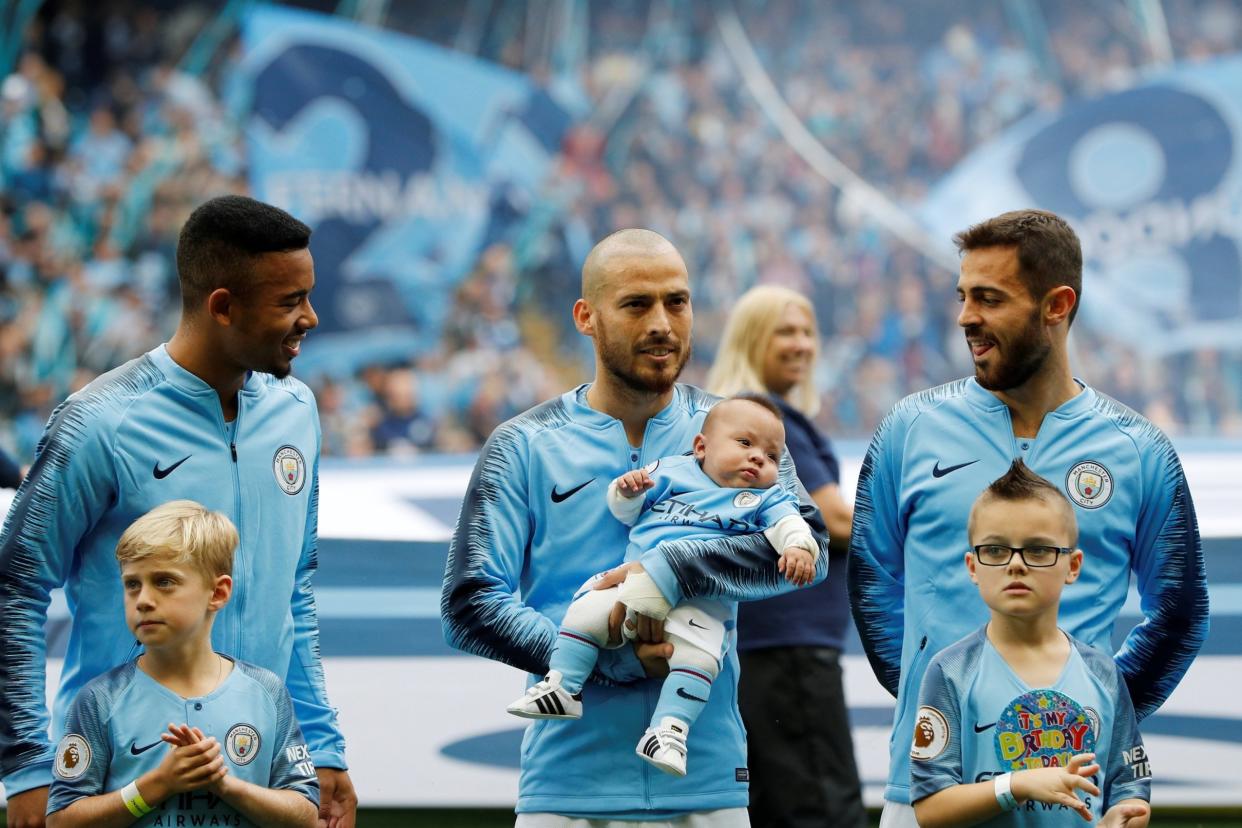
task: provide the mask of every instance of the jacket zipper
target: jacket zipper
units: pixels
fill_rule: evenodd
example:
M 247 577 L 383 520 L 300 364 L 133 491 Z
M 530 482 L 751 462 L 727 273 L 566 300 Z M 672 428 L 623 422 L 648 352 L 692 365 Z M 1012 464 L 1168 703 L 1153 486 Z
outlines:
M 234 564 L 233 595 L 232 600 L 238 609 L 232 617 L 239 619 L 244 618 L 246 592 L 245 585 L 249 580 L 250 574 L 247 567 L 247 546 L 244 541 L 242 514 L 242 499 L 240 473 L 236 443 L 239 438 L 243 405 L 243 394 L 239 390 L 237 409 L 232 434 L 229 438 L 229 447 L 232 460 L 232 468 L 234 495 L 235 524 L 238 532 L 239 542 Z M 240 659 L 244 656 L 241 646 L 242 628 L 239 620 L 233 631 L 233 654 Z

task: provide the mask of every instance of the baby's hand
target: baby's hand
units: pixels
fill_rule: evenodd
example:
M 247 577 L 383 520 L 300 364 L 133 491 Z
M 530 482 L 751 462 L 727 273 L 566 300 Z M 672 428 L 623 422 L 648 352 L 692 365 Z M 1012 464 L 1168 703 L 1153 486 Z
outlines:
M 639 469 L 625 473 L 617 478 L 615 482 L 619 493 L 624 497 L 633 499 L 654 486 L 654 482 L 650 475 L 643 469 Z
M 778 570 L 783 573 L 788 581 L 796 586 L 806 586 L 813 580 L 815 569 L 813 558 L 810 552 L 800 547 L 792 546 L 785 549 L 778 562 Z

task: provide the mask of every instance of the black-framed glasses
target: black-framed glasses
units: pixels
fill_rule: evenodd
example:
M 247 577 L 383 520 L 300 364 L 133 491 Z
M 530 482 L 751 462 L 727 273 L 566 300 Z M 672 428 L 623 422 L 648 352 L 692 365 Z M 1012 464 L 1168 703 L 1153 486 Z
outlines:
M 1027 567 L 1050 567 L 1057 563 L 1061 554 L 1070 554 L 1074 549 L 1061 547 L 1047 546 L 1012 547 L 995 544 L 975 545 L 972 549 L 979 563 L 988 566 L 1008 566 L 1014 554 L 1019 554 Z

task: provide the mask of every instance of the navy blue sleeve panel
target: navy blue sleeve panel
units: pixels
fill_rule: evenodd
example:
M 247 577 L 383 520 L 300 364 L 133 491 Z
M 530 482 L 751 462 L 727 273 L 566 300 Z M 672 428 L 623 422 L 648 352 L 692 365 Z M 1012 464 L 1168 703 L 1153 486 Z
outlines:
M 441 619 L 446 640 L 451 646 L 537 674 L 545 673 L 558 629 L 551 620 L 522 603 L 517 596 L 532 534 L 532 516 L 529 505 L 529 446 L 523 429 L 512 420 L 496 429 L 483 447 L 469 483 L 448 554 L 441 601 Z M 538 418 L 545 405 L 523 417 Z
M 328 700 L 320 648 L 317 609 L 311 580 L 318 567 L 317 519 L 318 515 L 320 434 L 318 415 L 312 398 L 310 402 L 315 422 L 316 443 L 310 478 L 311 490 L 308 502 L 302 552 L 299 560 L 291 601 L 293 621 L 293 647 L 285 680 L 315 764 L 320 767 L 346 769 L 344 737 L 340 730 L 335 711 Z
M 848 558 L 847 581 L 851 610 L 866 653 L 877 679 L 894 697 L 898 696 L 904 624 L 904 529 L 899 517 L 899 494 L 904 444 L 908 428 L 905 418 L 905 403 L 900 403 L 881 423 L 872 439 L 861 470 L 857 488 Z
M 919 707 L 915 719 L 915 733 L 894 733 L 893 738 L 901 743 L 898 747 L 911 753 L 910 799 L 913 803 L 946 789 L 963 783 L 963 746 L 961 736 L 962 707 L 955 684 L 949 680 L 941 660 L 943 654 L 937 654 L 929 665 L 923 677 L 918 696 Z M 918 745 L 929 745 L 928 735 L 937 733 L 943 726 L 945 743 L 943 749 L 933 755 L 925 755 Z M 954 650 L 960 654 L 961 647 Z
M 49 792 L 48 814 L 63 810 L 79 800 L 107 793 L 105 787 L 112 756 L 112 742 L 108 717 L 114 700 L 109 685 L 93 683 L 83 689 L 75 699 L 68 712 L 66 723 L 66 734 L 56 748 L 58 755 Z
M 236 668 L 241 670 L 257 682 L 266 696 L 271 707 L 276 747 L 273 752 L 267 787 L 274 790 L 295 790 L 318 807 L 320 798 L 319 785 L 314 763 L 295 714 L 294 704 L 286 687 L 277 676 L 267 671 L 239 661 Z
M 22 478 L 20 467 L 5 450 L 0 449 L 0 487 L 15 489 L 19 487 Z
M 1206 575 L 1195 510 L 1180 461 L 1170 441 L 1156 427 L 1134 414 L 1131 422 L 1122 421 L 1134 440 L 1143 466 L 1144 501 L 1136 528 L 1132 561 L 1144 620 L 1129 633 L 1116 657 L 1140 721 L 1160 707 L 1180 681 L 1206 639 L 1209 625 L 1209 607 Z M 1104 397 L 1102 404 L 1120 405 Z
M 761 532 L 706 540 L 667 541 L 641 555 L 640 562 L 673 605 L 687 599 L 698 598 L 732 601 L 760 600 L 796 590 L 776 567 L 780 556 Z M 800 513 L 810 526 L 820 551 L 813 583 L 822 583 L 828 572 L 827 532 L 821 514 L 797 479 L 797 472 L 789 452 L 784 452 L 780 466 L 779 482 L 782 489 L 798 497 Z
M 1108 722 L 1110 737 L 1108 746 L 1097 745 L 1097 751 L 1105 751 L 1106 761 L 1101 774 L 1104 781 L 1101 786 L 1104 811 L 1125 799 L 1139 799 L 1150 801 L 1151 770 L 1129 694 L 1114 661 L 1107 654 L 1074 641 L 1089 670 L 1100 684 L 1103 692 L 1112 704 L 1112 720 Z
M 49 720 L 45 697 L 46 651 L 44 628 L 51 591 L 65 583 L 73 566 L 78 544 L 115 500 L 117 492 L 111 426 L 124 410 L 110 398 L 98 393 L 69 399 L 55 410 L 37 449 L 35 462 L 11 506 L 0 537 L 0 625 L 5 643 L 0 649 L 0 771 L 8 795 L 48 784 L 51 777 L 51 751 L 47 739 Z

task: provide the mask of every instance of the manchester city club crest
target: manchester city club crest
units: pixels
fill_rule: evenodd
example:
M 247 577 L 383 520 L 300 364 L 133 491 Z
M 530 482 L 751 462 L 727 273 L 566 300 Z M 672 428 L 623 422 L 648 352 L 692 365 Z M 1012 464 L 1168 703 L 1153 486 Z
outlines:
M 225 739 L 226 750 L 229 757 L 235 764 L 240 766 L 248 764 L 254 760 L 258 753 L 260 744 L 260 735 L 252 725 L 239 723 L 230 728 Z
M 1112 476 L 1104 466 L 1096 462 L 1084 461 L 1073 466 L 1067 475 L 1065 487 L 1068 495 L 1075 503 L 1084 508 L 1095 509 L 1104 506 L 1111 498 L 1114 482 Z
M 749 508 L 759 503 L 760 499 L 759 495 L 749 491 L 742 491 L 735 496 L 733 503 L 734 507 L 740 509 Z
M 296 495 L 303 489 L 306 478 L 306 466 L 304 458 L 297 448 L 290 445 L 284 445 L 276 451 L 273 461 L 273 470 L 278 484 L 284 492 L 290 495 Z

